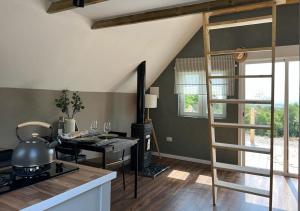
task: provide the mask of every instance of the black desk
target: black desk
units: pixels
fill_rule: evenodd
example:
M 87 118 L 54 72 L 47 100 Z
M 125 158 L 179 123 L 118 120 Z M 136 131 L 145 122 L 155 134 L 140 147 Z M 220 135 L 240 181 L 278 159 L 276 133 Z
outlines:
M 97 152 L 102 153 L 102 165 L 98 167 L 105 169 L 106 169 L 106 161 L 105 156 L 106 158 L 106 152 L 112 151 L 112 147 L 113 148 L 111 145 L 99 146 L 93 143 L 82 142 L 75 139 L 61 139 L 62 143 L 61 146 L 63 147 L 67 147 L 72 148 L 76 151 L 80 149 L 85 150 Z M 138 146 L 139 142 L 138 139 L 134 138 L 128 138 L 118 137 L 118 139 L 131 140 L 136 140 L 136 144 L 131 147 L 131 150 L 134 150 L 136 154 L 136 157 L 138 157 Z M 134 197 L 137 198 L 137 188 L 138 168 L 138 159 L 134 159 L 136 160 L 135 166 L 135 186 Z M 77 156 L 77 152 L 76 154 L 75 152 L 75 156 Z M 77 161 L 77 157 L 75 158 Z

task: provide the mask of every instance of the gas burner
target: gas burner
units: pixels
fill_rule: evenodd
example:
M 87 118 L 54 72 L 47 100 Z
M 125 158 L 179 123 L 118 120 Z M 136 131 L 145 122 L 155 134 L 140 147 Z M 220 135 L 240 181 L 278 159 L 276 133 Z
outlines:
M 8 166 L 0 169 L 0 194 L 2 194 L 11 191 L 37 183 L 51 178 L 71 172 L 78 170 L 78 167 L 72 166 L 74 165 L 65 164 L 57 162 L 54 162 L 48 165 L 42 166 L 33 170 L 30 170 L 34 168 L 26 168 L 26 169 L 19 167 Z
M 26 178 L 30 178 L 41 175 L 43 173 L 51 168 L 51 164 L 47 164 L 42 166 L 26 167 L 19 167 L 13 166 L 14 173 L 18 176 L 24 177 Z

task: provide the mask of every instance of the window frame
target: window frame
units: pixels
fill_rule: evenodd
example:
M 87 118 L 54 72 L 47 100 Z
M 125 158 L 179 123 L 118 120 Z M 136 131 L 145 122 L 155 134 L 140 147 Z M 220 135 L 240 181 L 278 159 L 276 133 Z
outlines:
M 283 151 L 284 155 L 283 160 L 283 171 L 274 170 L 274 174 L 292 177 L 297 177 L 300 175 L 290 172 L 289 169 L 288 155 L 289 145 L 288 147 L 289 142 L 288 125 L 288 118 L 289 114 L 288 109 L 288 99 L 285 99 L 285 113 L 284 122 L 285 120 L 284 127 L 284 147 Z M 288 77 L 289 73 L 289 62 L 296 61 L 300 61 L 298 56 L 292 56 L 288 55 L 284 56 L 282 55 L 275 58 L 275 63 L 279 62 L 283 62 L 286 64 L 285 71 L 285 98 L 288 97 L 289 91 L 288 89 L 289 83 Z M 245 75 L 246 64 L 272 63 L 271 59 L 263 55 L 259 57 L 260 54 L 256 53 L 254 58 L 251 58 L 244 62 L 239 66 L 239 71 Z M 245 98 L 245 78 L 239 84 L 239 92 L 238 96 L 242 99 Z M 245 152 L 240 152 L 238 156 L 238 161 L 239 165 L 245 166 Z M 244 135 L 242 129 L 238 135 L 238 144 L 245 144 Z M 243 122 L 243 115 L 244 109 L 241 105 L 239 108 L 239 115 L 238 113 L 239 122 Z
M 185 95 L 183 94 L 179 94 L 178 97 L 178 116 L 183 117 L 197 118 L 208 119 L 207 102 L 207 96 L 205 95 L 197 95 L 200 97 L 198 105 L 199 107 L 199 112 L 186 112 L 184 111 L 185 105 Z M 227 116 L 227 108 L 226 104 L 222 104 L 223 106 L 223 110 L 222 114 L 214 114 L 214 118 L 217 119 L 225 119 Z

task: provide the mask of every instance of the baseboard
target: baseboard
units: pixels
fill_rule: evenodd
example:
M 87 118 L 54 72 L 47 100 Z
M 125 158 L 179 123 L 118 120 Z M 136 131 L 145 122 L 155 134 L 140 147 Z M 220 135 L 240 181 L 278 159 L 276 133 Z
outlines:
M 160 153 L 161 157 L 171 158 L 174 159 L 186 161 L 197 163 L 210 165 L 212 163 L 208 160 L 200 159 L 188 157 L 176 155 L 168 154 L 164 153 Z M 152 152 L 152 155 L 158 156 L 158 153 L 156 152 Z

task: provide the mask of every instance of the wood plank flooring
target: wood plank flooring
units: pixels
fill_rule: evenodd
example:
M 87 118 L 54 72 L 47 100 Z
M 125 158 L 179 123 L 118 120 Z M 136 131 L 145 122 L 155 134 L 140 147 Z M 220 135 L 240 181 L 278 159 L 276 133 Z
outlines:
M 139 187 L 138 198 L 134 199 L 133 195 L 134 181 L 134 174 L 126 173 L 126 190 L 123 192 L 122 178 L 118 172 L 118 178 L 112 182 L 112 211 L 172 211 L 199 211 L 205 210 L 224 211 L 233 211 L 237 210 L 247 211 L 251 210 L 255 211 L 268 210 L 268 199 L 266 198 L 237 192 L 224 189 L 218 189 L 218 199 L 215 209 L 212 205 L 210 166 L 171 159 L 164 158 L 160 159 L 156 159 L 157 162 L 170 165 L 170 169 L 155 179 L 139 177 Z M 283 210 L 296 211 L 297 209 L 298 180 L 297 179 L 280 176 L 274 176 L 274 195 L 273 210 L 279 211 Z M 241 184 L 245 184 L 253 187 L 268 188 L 268 178 L 229 172 L 222 172 L 218 174 L 220 179 L 231 182 L 237 182 Z

